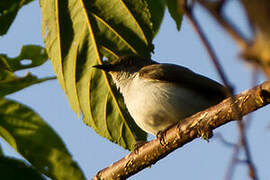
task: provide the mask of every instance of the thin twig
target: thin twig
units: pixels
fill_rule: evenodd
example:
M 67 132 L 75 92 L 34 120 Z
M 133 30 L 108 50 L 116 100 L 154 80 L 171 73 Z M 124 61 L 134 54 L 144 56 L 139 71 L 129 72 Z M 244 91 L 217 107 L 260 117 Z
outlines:
M 212 61 L 212 62 L 217 70 L 224 84 L 228 89 L 230 92 L 227 93 L 230 94 L 231 94 L 232 88 L 231 84 L 229 83 L 226 77 L 223 69 L 219 62 L 217 57 L 213 49 L 210 45 L 209 41 L 208 40 L 202 31 L 200 26 L 196 19 L 194 18 L 192 10 L 187 4 L 188 3 L 185 3 L 183 8 L 185 12 L 185 14 L 190 22 L 195 31 L 198 33 L 199 37 L 201 40 L 203 44 L 206 49 L 208 54 L 210 57 Z
M 240 149 L 240 147 L 239 143 L 235 145 L 233 149 L 232 157 L 226 172 L 225 177 L 224 179 L 227 180 L 231 180 L 233 176 L 234 170 L 236 168 L 234 168 L 237 162 L 238 157 Z
M 246 163 L 248 164 L 249 168 L 249 174 L 254 180 L 259 178 L 258 177 L 255 168 L 255 167 L 251 160 L 251 154 L 249 148 L 245 148 L 246 146 L 248 147 L 248 145 L 247 144 L 243 144 L 243 141 L 242 143 L 244 147 L 245 152 L 247 158 Z M 252 87 L 256 85 L 258 77 L 258 70 L 255 66 L 253 69 L 251 80 L 251 85 Z M 242 120 L 242 129 L 244 132 L 241 132 L 245 135 L 246 134 L 245 131 L 246 131 L 250 124 L 252 118 L 250 117 L 253 115 L 249 114 L 246 119 L 245 124 Z M 248 143 L 245 136 L 240 138 L 244 138 L 244 143 Z
M 227 88 L 228 90 L 227 92 L 230 97 L 233 97 L 233 89 L 226 77 L 221 65 L 220 64 L 216 55 L 208 40 L 202 31 L 202 29 L 193 14 L 192 10 L 193 9 L 186 4 L 188 3 L 184 3 L 184 9 L 183 7 L 186 16 L 191 23 L 194 29 L 198 34 L 209 55 L 219 74 L 224 84 Z M 258 180 L 257 175 L 251 156 L 248 144 L 247 139 L 245 134 L 244 123 L 241 119 L 240 113 L 239 115 L 238 127 L 240 134 L 240 141 L 244 150 L 247 160 L 247 164 L 249 169 L 249 173 L 250 177 L 254 180 Z M 234 107 L 237 111 L 239 109 L 238 108 L 235 104 Z M 235 100 L 232 98 L 233 102 Z M 221 1 L 222 3 L 225 1 Z
M 248 43 L 247 38 L 245 38 L 243 34 L 224 16 L 222 15 L 221 11 L 226 1 L 222 0 L 217 1 L 213 2 L 206 0 L 197 0 L 202 6 L 210 12 L 215 19 L 223 28 L 236 42 L 242 49 L 245 49 L 247 47 Z
M 221 133 L 215 133 L 214 138 L 218 138 L 225 146 L 232 147 L 236 146 L 238 144 L 235 144 L 226 140 L 222 135 Z
M 241 142 L 240 138 L 238 142 L 236 145 L 235 145 L 233 150 L 232 157 L 227 170 L 225 176 L 225 180 L 230 180 L 232 179 L 235 165 L 239 162 L 238 158 Z M 256 85 L 257 84 L 258 74 L 258 70 L 255 66 L 255 68 L 252 68 L 251 83 L 251 85 L 252 87 Z M 245 131 L 247 130 L 250 125 L 252 117 L 252 114 L 248 114 L 248 116 L 246 116 L 244 126 Z M 244 163 L 248 163 L 248 161 L 246 160 L 242 162 Z
M 258 180 L 258 178 L 255 166 L 252 160 L 252 159 L 248 143 L 246 136 L 245 129 L 245 125 L 243 121 L 238 121 L 238 126 L 240 134 L 240 140 L 243 147 L 244 152 L 245 152 L 247 164 L 249 169 L 249 176 L 254 180 Z

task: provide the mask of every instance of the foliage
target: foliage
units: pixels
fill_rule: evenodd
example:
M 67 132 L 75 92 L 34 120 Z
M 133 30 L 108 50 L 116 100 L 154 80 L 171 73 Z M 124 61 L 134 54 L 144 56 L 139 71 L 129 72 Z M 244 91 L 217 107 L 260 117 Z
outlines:
M 30 73 L 27 73 L 24 77 L 20 77 L 14 74 L 16 71 L 34 67 L 41 65 L 48 60 L 47 55 L 45 49 L 39 46 L 31 45 L 25 45 L 27 46 L 23 46 L 20 55 L 14 58 L 9 58 L 8 56 L 4 54 L 0 54 L 0 97 L 10 94 L 25 88 L 31 85 L 32 85 L 46 81 L 52 79 L 54 79 L 54 77 L 49 77 L 40 79 Z M 27 60 L 32 62 L 30 63 L 25 65 L 20 62 L 24 62 L 22 61 Z
M 19 102 L 14 101 L 4 98 L 0 99 L 0 135 L 17 151 L 25 158 L 35 167 L 41 172 L 53 179 L 66 179 L 70 178 L 79 180 L 84 179 L 82 174 L 76 163 L 73 162 L 71 156 L 68 152 L 63 143 L 56 133 L 33 111 L 24 105 L 17 103 Z
M 15 159 L 6 157 L 0 157 L 0 170 L 1 178 L 7 180 L 23 179 L 32 180 L 43 180 L 45 179 L 37 170 L 32 167 L 31 167 L 24 162 L 20 160 Z
M 182 21 L 183 11 L 182 11 L 180 2 L 181 2 L 183 1 L 173 0 L 166 0 L 167 2 L 168 9 L 171 16 L 174 20 L 176 24 L 178 30 L 180 30 L 181 23 Z
M 14 20 L 17 14 L 17 13 L 21 7 L 34 0 L 9 0 L 7 1 L 1 1 L 0 4 L 0 20 L 1 24 L 0 29 L 0 36 L 6 34 L 10 26 Z
M 0 54 L 0 136 L 13 148 L 23 156 L 30 164 L 4 156 L 0 147 L 0 173 L 2 179 L 7 174 L 13 174 L 14 178 L 23 177 L 27 179 L 43 179 L 47 176 L 53 179 L 86 179 L 79 167 L 70 154 L 59 136 L 54 131 L 34 110 L 20 103 L 4 97 L 33 85 L 55 79 L 55 77 L 48 77 L 40 78 L 29 71 L 23 78 L 15 73 L 21 70 L 28 70 L 41 66 L 50 58 L 59 83 L 69 99 L 70 106 L 78 116 L 83 115 L 83 121 L 92 128 L 100 135 L 128 150 L 132 150 L 134 145 L 138 140 L 142 141 L 146 140 L 147 134 L 137 126 L 128 112 L 121 95 L 113 84 L 109 75 L 102 71 L 92 68 L 93 65 L 100 64 L 123 55 L 133 54 L 150 58 L 154 50 L 153 39 L 160 29 L 166 6 L 177 27 L 180 31 L 183 13 L 182 6 L 183 0 L 80 0 L 39 0 L 42 13 L 42 32 L 46 49 L 36 45 L 26 45 L 22 47 L 20 54 L 16 57 L 12 58 L 5 54 Z M 240 0 L 247 13 L 248 19 L 254 31 L 253 42 L 247 42 L 242 49 L 242 56 L 260 66 L 270 77 L 269 63 L 270 59 L 269 50 L 269 22 L 264 20 L 269 18 L 270 3 L 266 0 L 254 1 Z M 0 37 L 7 33 L 19 10 L 34 0 L 11 0 L 0 2 Z M 223 1 L 208 1 L 198 0 L 198 2 L 203 3 L 222 26 L 237 39 L 237 32 L 233 33 L 233 28 L 229 29 L 230 23 L 226 24 L 226 19 L 222 19 L 221 10 Z
M 39 172 L 43 173 L 47 176 L 53 179 L 65 179 L 70 176 L 74 179 L 85 179 L 78 165 L 73 161 L 71 156 L 61 140 L 55 132 L 32 110 L 21 103 L 4 98 L 5 96 L 23 89 L 29 86 L 56 78 L 54 77 L 37 78 L 38 77 L 29 72 L 23 77 L 14 74 L 18 71 L 40 66 L 47 61 L 48 57 L 45 49 L 36 45 L 26 45 L 22 47 L 20 54 L 17 57 L 11 58 L 4 54 L 0 54 L 0 132 L 0 136 L 6 141 L 27 160 L 31 163 L 34 168 L 30 167 L 23 162 L 22 161 L 5 157 L 1 154 L 0 167 L 1 165 L 1 178 L 8 179 L 16 179 L 17 176 L 26 179 L 44 179 Z M 17 7 L 17 2 L 12 5 L 10 3 L 10 7 Z M 7 22 L 11 19 L 6 19 L 7 21 L 0 21 L 3 22 Z M 22 1 L 21 3 L 26 3 L 26 1 Z M 11 176 L 12 173 L 14 177 Z
M 150 57 L 154 47 L 152 43 L 154 36 L 157 34 L 163 18 L 166 5 L 166 0 L 139 0 L 133 1 L 123 0 L 103 0 L 85 1 L 67 0 L 63 1 L 57 0 L 39 0 L 42 12 L 42 24 L 44 40 L 46 49 L 36 45 L 26 45 L 22 47 L 20 54 L 16 57 L 12 58 L 5 54 L 0 54 L 0 136 L 6 141 L 32 165 L 27 164 L 22 161 L 4 156 L 1 150 L 0 157 L 1 175 L 8 172 L 14 172 L 14 178 L 18 176 L 28 179 L 44 179 L 44 175 L 53 179 L 85 179 L 79 167 L 74 161 L 60 138 L 44 121 L 40 116 L 31 109 L 21 103 L 6 98 L 5 96 L 19 91 L 29 86 L 50 80 L 56 77 L 50 77 L 40 78 L 30 72 L 23 76 L 18 76 L 15 72 L 41 66 L 46 62 L 49 56 L 51 60 L 59 82 L 64 91 L 67 95 L 71 106 L 78 116 L 82 113 L 84 122 L 93 128 L 97 133 L 127 149 L 132 150 L 136 140 L 146 140 L 146 134 L 136 125 L 125 107 L 123 99 L 107 74 L 90 67 L 102 63 L 106 59 L 110 60 L 122 55 L 133 54 Z M 20 8 L 34 0 L 12 0 L 0 2 L 0 35 L 5 35 L 13 22 Z M 182 14 L 177 14 L 176 24 L 179 29 Z

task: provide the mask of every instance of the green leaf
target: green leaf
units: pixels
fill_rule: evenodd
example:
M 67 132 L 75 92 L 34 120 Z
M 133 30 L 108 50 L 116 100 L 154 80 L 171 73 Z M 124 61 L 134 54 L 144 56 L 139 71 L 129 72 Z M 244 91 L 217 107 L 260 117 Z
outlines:
M 126 112 L 125 106 L 118 101 L 119 93 L 113 90 L 114 88 L 111 84 L 108 75 L 91 67 L 94 65 L 102 63 L 102 57 L 117 57 L 121 55 L 132 54 L 148 57 L 153 49 L 152 41 L 153 37 L 153 31 L 150 12 L 149 13 L 147 1 L 141 0 L 134 1 L 124 0 L 100 0 L 86 1 L 68 0 L 64 1 L 56 0 L 40 0 L 42 12 L 42 22 L 43 34 L 45 37 L 45 45 L 60 84 L 68 96 L 71 107 L 79 116 L 82 111 L 84 122 L 93 128 L 100 135 L 128 149 L 132 149 L 134 143 L 138 140 L 146 140 L 146 134 L 133 123 L 128 123 L 133 120 Z
M 4 156 L 4 154 L 0 145 L 0 157 Z M 0 131 L 0 133 L 1 133 L 1 132 Z M 1 136 L 1 135 L 0 134 L 0 136 Z
M 48 59 L 48 57 L 46 51 L 43 47 L 36 45 L 24 45 L 21 49 L 21 50 L 20 54 L 16 57 L 15 58 L 11 58 L 4 54 L 0 54 L 0 69 L 7 69 L 12 72 L 25 69 L 34 67 L 39 66 L 46 62 Z M 23 64 L 23 61 L 27 60 L 28 60 L 28 64 Z
M 6 180 L 19 180 L 23 179 L 28 180 L 45 180 L 45 179 L 38 171 L 24 163 L 23 161 L 16 159 L 5 157 L 0 157 L 0 175 L 1 179 Z
M 149 10 L 151 14 L 151 21 L 153 24 L 153 30 L 155 36 L 157 34 L 163 19 L 165 10 L 165 1 L 167 0 L 147 0 Z
M 15 149 L 17 149 L 17 146 L 16 141 L 12 135 L 7 130 L 1 126 L 0 127 L 0 137 L 2 137 L 5 141 L 9 143 L 10 145 L 11 146 Z
M 0 29 L 0 35 L 2 35 L 6 34 L 10 26 L 14 20 L 17 14 L 17 13 L 22 6 L 27 4 L 34 0 L 3 0 L 1 1 L 0 2 L 0 20 L 1 24 Z
M 181 1 L 177 0 L 166 0 L 168 9 L 171 16 L 174 20 L 176 24 L 178 32 L 180 29 L 180 27 L 182 22 L 183 12 L 181 8 Z
M 80 169 L 77 164 L 73 161 L 71 156 L 67 150 L 65 146 L 58 135 L 33 111 L 29 108 L 24 105 L 18 103 L 18 102 L 2 98 L 0 100 L 0 125 L 1 129 L 5 129 L 9 133 L 8 136 L 2 136 L 3 133 L 0 134 L 6 141 L 28 161 L 39 171 L 43 173 L 52 179 L 57 180 L 68 179 L 77 180 L 81 180 L 85 179 Z
M 52 80 L 56 78 L 54 77 L 40 78 L 40 79 L 30 73 L 28 73 L 23 77 L 19 77 L 15 75 L 11 72 L 7 70 L 2 70 L 0 67 L 0 98 L 9 94 L 16 92 L 29 86 L 43 82 L 48 80 Z
M 31 85 L 32 85 L 43 82 L 48 80 L 55 79 L 54 77 L 42 78 L 38 78 L 30 73 L 26 74 L 24 77 L 20 77 L 16 76 L 13 72 L 42 65 L 43 63 L 47 61 L 48 57 L 44 48 L 34 45 L 26 45 L 24 46 L 23 46 L 20 53 L 17 57 L 13 58 L 11 58 L 4 54 L 0 54 L 0 97 L 10 94 L 25 88 Z M 25 64 L 21 63 L 25 60 L 31 61 L 27 64 Z

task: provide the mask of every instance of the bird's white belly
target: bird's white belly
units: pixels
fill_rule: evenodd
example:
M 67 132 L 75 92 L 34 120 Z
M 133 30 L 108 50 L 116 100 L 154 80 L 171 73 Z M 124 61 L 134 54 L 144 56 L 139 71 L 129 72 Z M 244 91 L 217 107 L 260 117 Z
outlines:
M 125 102 L 130 113 L 133 118 L 139 127 L 145 131 L 154 135 L 156 135 L 159 131 L 163 131 L 171 125 L 182 119 L 203 109 L 207 107 L 208 105 L 207 101 L 202 97 L 193 92 L 191 92 L 187 89 L 172 85 L 171 83 L 165 83 L 158 81 L 151 81 L 143 79 L 136 77 L 132 82 L 121 91 L 124 97 Z

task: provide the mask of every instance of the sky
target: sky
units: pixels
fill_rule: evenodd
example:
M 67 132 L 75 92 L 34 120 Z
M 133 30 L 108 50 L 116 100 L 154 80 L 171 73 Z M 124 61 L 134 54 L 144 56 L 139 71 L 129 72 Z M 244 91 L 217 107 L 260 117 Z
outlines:
M 75 114 L 69 106 L 67 98 L 56 80 L 32 86 L 7 97 L 14 99 L 31 107 L 56 131 L 63 140 L 75 160 L 77 161 L 87 178 L 90 179 L 100 170 L 104 168 L 128 154 L 129 152 L 99 136 L 90 128 L 85 125 Z M 206 179 L 211 180 L 224 179 L 225 173 L 229 164 L 233 148 L 225 146 L 218 138 L 213 138 L 208 142 L 201 139 L 197 139 L 172 153 L 149 168 L 147 168 L 130 178 L 135 180 L 152 179 L 187 179 L 191 180 L 200 179 Z M 220 82 L 220 79 L 205 50 L 197 36 L 186 19 L 184 19 L 180 33 L 176 29 L 176 25 L 166 11 L 164 19 L 159 32 L 154 41 L 155 48 L 154 61 L 178 64 L 189 68 L 196 72 L 216 80 Z M 234 85 L 237 94 L 242 91 L 251 87 L 251 68 L 239 58 L 239 50 L 232 39 L 224 32 L 202 8 L 196 7 L 195 14 L 215 50 L 229 80 Z M 11 58 L 18 55 L 22 45 L 33 44 L 44 45 L 41 35 L 41 14 L 38 1 L 34 1 L 20 10 L 7 35 L 0 37 L 0 53 L 8 54 Z M 267 179 L 270 175 L 270 156 L 268 155 L 270 147 L 269 115 L 269 107 L 265 107 L 253 113 L 250 127 L 247 132 L 250 148 L 257 170 L 260 179 Z M 247 29 L 247 22 L 243 12 L 237 1 L 230 1 L 226 8 L 225 14 L 249 37 L 250 33 Z M 214 131 L 214 133 L 221 133 L 229 142 L 237 142 L 238 134 L 236 123 L 233 122 L 219 128 Z M 41 67 L 33 68 L 32 72 L 40 77 L 44 77 L 54 75 L 51 64 L 49 61 Z M 248 179 L 247 169 L 244 164 L 240 164 L 236 167 L 233 179 L 242 180 Z M 7 143 L 0 139 L 0 144 L 5 154 L 11 156 L 20 157 L 14 150 L 9 147 Z M 265 80 L 264 76 L 260 73 L 259 82 Z M 24 75 L 26 71 L 18 73 Z M 242 152 L 240 158 L 244 158 Z

